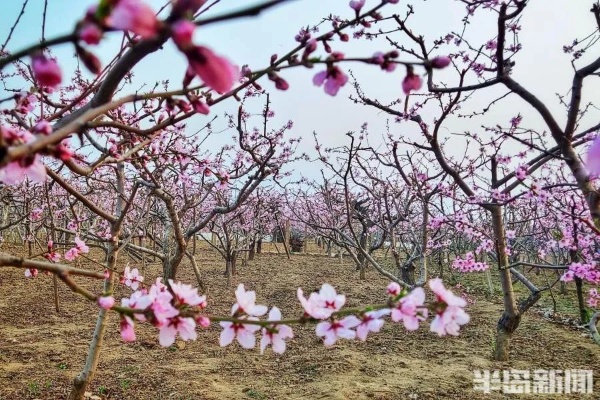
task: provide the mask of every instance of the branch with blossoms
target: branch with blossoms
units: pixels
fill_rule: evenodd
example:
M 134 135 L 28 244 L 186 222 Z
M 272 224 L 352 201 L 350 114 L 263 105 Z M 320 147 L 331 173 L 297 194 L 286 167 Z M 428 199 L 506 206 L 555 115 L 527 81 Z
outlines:
M 105 76 L 96 93 L 86 105 L 55 122 L 53 127 L 44 128 L 45 136 L 35 136 L 20 132 L 3 136 L 4 141 L 0 146 L 6 148 L 6 152 L 0 161 L 0 166 L 4 166 L 0 178 L 10 184 L 21 181 L 26 175 L 35 181 L 42 181 L 45 177 L 41 162 L 36 153 L 51 155 L 63 161 L 71 168 L 77 167 L 70 161 L 72 154 L 61 146 L 61 140 L 74 133 L 81 134 L 89 122 L 114 108 L 106 106 L 116 89 L 116 85 L 137 62 L 171 38 L 188 60 L 189 67 L 184 78 L 184 92 L 191 105 L 190 110 L 173 120 L 163 121 L 168 125 L 188 118 L 196 113 L 207 114 L 210 106 L 230 97 L 236 97 L 239 91 L 251 85 L 259 88 L 257 80 L 266 75 L 275 83 L 276 89 L 285 90 L 290 86 L 277 74 L 283 69 L 300 66 L 310 68 L 319 63 L 327 64 L 326 70 L 318 73 L 313 79 L 314 85 L 324 85 L 326 94 L 335 95 L 348 79 L 345 73 L 337 66 L 340 62 L 353 61 L 379 65 L 383 70 L 391 72 L 398 63 L 407 66 L 407 76 L 402 85 L 407 94 L 420 88 L 421 80 L 413 71 L 413 65 L 422 65 L 428 68 L 444 68 L 450 61 L 446 56 L 417 62 L 397 61 L 398 52 L 378 53 L 368 58 L 347 58 L 341 53 L 332 51 L 329 43 L 337 34 L 344 42 L 348 37 L 341 31 L 364 21 L 366 17 L 380 18 L 378 10 L 387 3 L 397 3 L 389 0 L 383 1 L 369 11 L 361 13 L 364 2 L 352 2 L 351 6 L 356 12 L 356 17 L 343 23 L 333 22 L 333 30 L 314 39 L 307 33 L 296 39 L 301 43 L 282 57 L 273 56 L 269 68 L 252 73 L 247 67 L 241 76 L 247 81 L 234 88 L 234 82 L 240 78 L 239 71 L 227 60 L 206 47 L 196 45 L 191 41 L 195 27 L 222 20 L 224 16 L 211 21 L 190 21 L 195 12 L 206 2 L 180 0 L 174 3 L 170 16 L 163 21 L 158 20 L 151 9 L 140 0 L 121 0 L 114 2 L 103 0 L 98 6 L 91 8 L 76 29 L 76 39 L 72 35 L 61 38 L 56 42 L 50 41 L 47 45 L 57 44 L 62 41 L 73 41 L 80 59 L 94 73 L 100 72 L 99 61 L 78 42 L 93 46 L 100 42 L 105 32 L 116 30 L 131 31 L 141 38 Z M 41 88 L 57 88 L 62 81 L 62 75 L 56 62 L 37 52 L 32 59 L 33 77 Z M 256 14 L 284 1 L 273 1 L 231 14 L 231 18 Z M 201 94 L 186 89 L 195 76 L 199 76 L 205 84 L 199 87 L 210 89 Z M 324 60 L 311 56 L 320 42 L 331 56 Z M 19 53 L 2 61 L 6 63 L 26 53 Z M 222 95 L 218 99 L 213 99 L 211 90 Z M 26 54 L 32 53 L 37 47 L 27 49 Z M 162 94 L 153 96 L 166 98 L 171 95 Z M 126 102 L 140 100 L 135 96 Z M 300 60 L 298 52 L 304 52 Z
M 346 301 L 346 296 L 337 293 L 331 285 L 323 284 L 319 292 L 313 292 L 306 298 L 301 288 L 296 291 L 304 312 L 300 318 L 282 319 L 281 311 L 276 307 L 272 307 L 266 319 L 259 319 L 269 311 L 265 305 L 256 305 L 256 293 L 245 289 L 242 283 L 235 290 L 236 302 L 232 307 L 230 316 L 213 316 L 204 312 L 207 306 L 206 296 L 199 296 L 197 289 L 189 285 L 168 280 L 167 286 L 159 278 L 148 288 L 138 289 L 144 279 L 137 270 L 126 269 L 123 283 L 135 290 L 130 297 L 122 298 L 120 307 L 112 296 L 91 296 L 78 290 L 73 290 L 96 302 L 101 308 L 121 313 L 120 332 L 124 342 L 136 341 L 134 321 L 150 323 L 159 329 L 159 343 L 164 347 L 172 346 L 178 334 L 182 340 L 196 340 L 196 325 L 206 328 L 212 323 L 218 322 L 223 329 L 220 335 L 220 346 L 228 346 L 235 339 L 244 349 L 254 348 L 256 342 L 255 333 L 260 330 L 262 334 L 260 347 L 262 353 L 269 344 L 276 353 L 284 353 L 286 346 L 285 340 L 294 337 L 290 324 L 316 324 L 315 332 L 326 346 L 331 346 L 339 339 L 359 339 L 365 341 L 369 332 L 379 332 L 384 323 L 384 317 L 389 315 L 393 322 L 402 322 L 407 330 L 414 331 L 431 315 L 435 316 L 430 324 L 430 330 L 440 336 L 459 334 L 460 327 L 468 323 L 470 318 L 464 310 L 467 302 L 444 287 L 440 279 L 432 279 L 428 284 L 436 298 L 426 306 L 424 289 L 419 287 L 409 291 L 392 282 L 387 289 L 388 298 L 385 303 L 349 309 L 342 309 Z
M 346 296 L 337 293 L 331 285 L 324 284 L 319 292 L 313 292 L 305 299 L 302 289 L 298 288 L 297 295 L 305 313 L 298 319 L 282 319 L 280 310 L 273 306 L 265 321 L 258 318 L 267 313 L 268 307 L 256 304 L 256 295 L 254 291 L 246 291 L 243 284 L 239 285 L 235 293 L 237 302 L 232 307 L 231 316 L 212 316 L 204 312 L 207 306 L 206 297 L 198 295 L 197 289 L 188 284 L 176 283 L 171 279 L 165 286 L 159 277 L 149 288 L 139 288 L 144 280 L 137 269 L 126 268 L 121 282 L 134 290 L 130 297 L 121 299 L 121 306 L 115 305 L 115 298 L 109 295 L 94 295 L 73 281 L 69 276 L 74 275 L 102 279 L 110 279 L 108 274 L 78 269 L 59 264 L 25 259 L 7 255 L 0 255 L 0 266 L 7 266 L 43 270 L 57 275 L 73 291 L 98 304 L 103 309 L 121 313 L 120 329 L 122 338 L 125 342 L 135 341 L 134 321 L 148 322 L 159 329 L 159 341 L 162 346 L 169 346 L 173 344 L 178 333 L 182 340 L 195 340 L 197 336 L 195 330 L 197 324 L 204 328 L 217 321 L 223 329 L 220 336 L 220 346 L 226 346 L 236 339 L 241 346 L 248 349 L 255 346 L 255 333 L 262 329 L 261 354 L 269 344 L 276 353 L 283 353 L 286 347 L 285 340 L 293 337 L 292 324 L 316 324 L 316 335 L 322 337 L 325 346 L 331 346 L 340 338 L 365 340 L 370 332 L 379 332 L 384 323 L 383 317 L 390 315 L 392 322 L 402 322 L 408 331 L 417 330 L 430 314 L 434 316 L 429 329 L 439 335 L 458 335 L 461 326 L 469 322 L 469 316 L 464 310 L 466 301 L 445 288 L 440 279 L 432 279 L 428 284 L 436 298 L 429 305 L 425 305 L 425 291 L 419 287 L 409 291 L 393 281 L 387 288 L 388 300 L 384 303 L 349 309 L 342 309 L 346 301 Z

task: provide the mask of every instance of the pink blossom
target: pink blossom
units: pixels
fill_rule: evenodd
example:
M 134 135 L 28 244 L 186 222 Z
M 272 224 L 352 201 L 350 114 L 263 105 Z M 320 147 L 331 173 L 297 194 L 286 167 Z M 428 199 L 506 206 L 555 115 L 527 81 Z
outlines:
M 154 300 L 152 296 L 145 294 L 140 291 L 136 291 L 128 298 L 121 298 L 121 306 L 139 310 L 145 310 L 149 308 L 152 304 Z M 144 314 L 137 313 L 133 315 L 137 320 L 142 321 L 146 321 Z
M 419 322 L 423 321 L 427 318 L 428 310 L 424 307 L 425 295 L 423 288 L 417 287 L 407 295 L 401 298 L 396 307 L 391 312 L 391 319 L 395 322 L 403 322 L 406 329 L 410 331 L 418 330 Z
M 420 77 L 412 72 L 413 71 L 409 71 L 404 79 L 402 83 L 402 88 L 405 94 L 409 95 L 411 91 L 415 91 L 420 89 L 422 85 L 422 81 Z
M 82 253 L 87 253 L 89 252 L 89 248 L 77 235 L 74 239 L 74 241 L 79 252 Z
M 193 100 L 191 103 L 194 110 L 195 111 L 200 114 L 207 115 L 210 113 L 210 109 L 208 105 L 204 102 L 200 100 Z
M 62 161 L 65 162 L 71 159 L 74 153 L 73 152 L 68 146 L 67 144 L 63 143 L 59 143 L 55 148 L 53 155 Z
M 193 36 L 196 26 L 195 24 L 188 20 L 180 20 L 172 25 L 172 37 L 177 46 L 181 48 L 186 48 L 192 45 Z
M 313 81 L 314 85 L 318 86 L 322 86 L 324 83 L 324 89 L 327 94 L 334 96 L 338 93 L 339 89 L 346 84 L 348 80 L 348 76 L 336 66 L 332 66 L 326 70 L 318 73 L 313 77 Z
M 587 154 L 587 167 L 590 172 L 595 175 L 600 175 L 600 137 L 595 139 L 589 148 Z
M 344 295 L 338 295 L 333 287 L 325 282 L 322 286 L 319 292 L 320 293 L 312 292 L 308 299 L 304 299 L 303 292 L 299 287 L 297 294 L 306 314 L 316 319 L 322 319 L 329 318 L 333 312 L 338 311 L 344 304 L 346 299 Z
M 40 219 L 42 215 L 43 211 L 43 209 L 37 208 L 30 212 L 30 217 L 32 221 L 36 221 Z
M 432 280 L 428 283 L 431 289 L 437 297 L 436 311 L 436 315 L 430 326 L 430 330 L 441 336 L 448 334 L 456 336 L 459 332 L 460 326 L 469 322 L 470 318 L 468 314 L 463 309 L 467 304 L 465 300 L 455 295 L 449 290 L 444 287 L 441 279 L 437 278 Z
M 43 120 L 38 121 L 34 127 L 34 132 L 39 133 L 43 133 L 41 134 L 47 135 L 51 134 L 53 130 L 51 125 L 47 120 L 41 119 Z
M 10 162 L 4 167 L 0 169 L 0 180 L 7 185 L 15 185 L 22 182 L 27 178 L 31 182 L 36 183 L 45 181 L 46 177 L 46 168 L 39 155 L 40 154 L 35 154 L 33 158 L 27 157 L 20 160 Z
M 159 335 L 159 342 L 162 347 L 170 347 L 174 342 L 178 332 L 180 336 L 184 341 L 191 340 L 196 340 L 197 334 L 195 330 L 196 324 L 193 318 L 184 318 L 179 316 L 172 318 L 164 325 L 160 328 Z
M 262 355 L 268 345 L 272 345 L 273 351 L 279 354 L 283 354 L 286 349 L 286 344 L 285 339 L 293 338 L 293 333 L 291 328 L 286 325 L 281 325 L 271 324 L 270 326 L 262 329 L 262 336 L 260 344 L 261 353 Z M 280 310 L 276 307 L 272 307 L 268 315 L 268 321 L 278 321 L 282 319 Z
M 595 263 L 573 263 L 568 266 L 568 269 L 563 275 L 560 279 L 565 282 L 573 281 L 575 277 L 589 282 L 593 284 L 600 284 L 600 270 L 596 267 Z
M 120 323 L 120 331 L 123 342 L 132 342 L 136 340 L 136 336 L 134 330 L 134 324 L 132 319 L 128 316 L 122 316 Z
M 497 47 L 497 41 L 492 39 L 485 44 L 487 45 L 484 47 L 488 50 L 495 50 Z
M 33 268 L 29 269 L 26 269 L 24 273 L 25 277 L 29 278 L 36 277 L 37 277 L 38 273 L 38 270 Z
M 119 0 L 117 4 L 113 9 L 108 21 L 108 25 L 115 29 L 131 31 L 145 39 L 153 37 L 157 34 L 159 26 L 154 11 L 146 4 L 139 0 Z
M 25 91 L 21 91 L 15 95 L 15 99 L 16 103 L 15 107 L 15 111 L 21 114 L 27 114 L 33 110 L 33 104 L 37 101 L 37 97 Z M 50 88 L 45 88 L 46 91 L 51 90 Z M 4 126 L 2 130 L 6 129 Z
M 134 270 L 129 270 L 131 269 L 127 265 L 124 271 L 124 277 L 125 279 L 124 284 L 129 287 L 133 290 L 137 290 L 139 286 L 140 283 L 144 281 L 144 277 L 139 274 L 139 270 L 136 268 L 132 269 Z
M 449 290 L 445 288 L 441 279 L 440 278 L 436 278 L 429 281 L 429 286 L 436 296 L 438 301 L 450 306 L 464 307 L 466 304 L 465 300 L 455 295 Z
M 263 305 L 255 305 L 256 295 L 255 291 L 246 291 L 243 284 L 239 284 L 235 292 L 237 303 L 234 307 L 236 308 L 236 311 L 240 311 L 248 315 L 257 317 L 263 315 L 267 312 L 268 308 Z
M 284 91 L 289 89 L 289 83 L 284 79 L 280 77 L 278 77 L 274 80 L 275 84 L 275 87 L 279 90 L 280 90 Z
M 442 313 L 438 313 L 431 323 L 430 327 L 431 331 L 437 333 L 440 337 L 449 334 L 455 336 L 459 334 L 460 325 L 468 324 L 470 317 L 462 308 L 450 306 Z
M 94 23 L 85 23 L 79 32 L 79 36 L 82 41 L 89 45 L 96 45 L 100 43 L 103 33 L 102 29 L 98 25 Z
M 382 310 L 371 311 L 365 313 L 360 316 L 360 323 L 356 329 L 356 335 L 360 340 L 365 341 L 369 332 L 378 333 L 384 324 L 384 321 L 380 318 L 390 313 L 390 309 L 380 309 Z
M 207 328 L 209 325 L 210 327 L 210 319 L 204 316 L 200 315 L 199 314 L 196 318 L 196 320 L 197 324 L 204 328 Z
M 175 297 L 176 302 L 181 305 L 186 304 L 190 306 L 199 306 L 202 308 L 206 308 L 206 296 L 198 296 L 198 288 L 193 288 L 190 284 L 176 283 L 172 281 L 174 280 L 169 280 L 169 283 Z
M 297 296 L 304 310 L 306 315 L 316 319 L 323 319 L 327 318 L 331 314 L 322 310 L 318 303 L 318 299 L 319 295 L 315 292 L 311 293 L 308 299 L 304 298 L 303 292 L 301 288 L 298 288 L 297 292 Z
M 207 85 L 218 93 L 224 93 L 230 90 L 239 78 L 239 69 L 232 64 L 225 58 L 217 55 L 211 50 L 202 46 L 197 46 L 185 53 L 188 59 L 191 68 L 203 81 Z
M 172 295 L 168 292 L 160 292 L 158 295 L 154 296 L 151 294 L 148 296 L 152 299 L 152 303 L 150 307 L 152 311 L 154 319 L 152 321 L 154 325 L 158 327 L 162 327 L 171 323 L 172 319 L 177 317 L 179 315 L 179 311 L 171 305 Z
M 79 252 L 77 248 L 76 247 L 69 249 L 64 256 L 66 261 L 72 261 L 78 257 L 79 256 Z
M 222 171 L 224 172 L 218 172 L 217 176 L 218 180 L 215 185 L 216 190 L 223 190 L 227 188 L 230 180 L 230 175 L 226 172 Z
M 357 12 L 360 12 L 365 3 L 365 0 L 351 0 L 349 4 L 349 6 Z
M 61 259 L 61 254 L 53 251 L 48 253 L 45 256 L 45 258 L 52 262 L 56 263 L 60 261 Z
M 114 305 L 115 304 L 115 300 L 113 296 L 102 296 L 104 297 L 99 297 L 97 301 L 99 306 L 104 309 L 107 310 L 111 309 Z
M 341 309 L 341 308 L 345 303 L 346 299 L 345 295 L 338 295 L 333 287 L 325 282 L 322 286 L 319 292 L 319 296 L 320 306 L 324 309 L 330 310 L 332 313 Z
M 361 322 L 356 316 L 348 316 L 342 320 L 326 321 L 320 322 L 316 327 L 316 333 L 318 337 L 323 337 L 325 346 L 332 346 L 336 342 L 338 338 L 349 339 L 355 339 L 357 333 L 351 329 L 361 324 Z
M 528 170 L 527 166 L 525 165 L 519 165 L 516 170 L 515 172 L 515 176 L 520 180 L 525 180 L 527 176 Z
M 260 326 L 255 324 L 246 324 L 235 322 L 223 321 L 219 323 L 223 330 L 220 335 L 220 346 L 224 347 L 232 343 L 235 338 L 243 348 L 250 349 L 254 347 L 256 339 L 254 335 L 260 328 Z M 258 320 L 258 318 L 252 317 L 248 317 L 247 320 Z
M 463 258 L 457 256 L 452 262 L 451 267 L 461 272 L 476 272 L 488 270 L 489 266 L 486 262 L 476 262 L 474 256 L 473 252 L 467 252 Z M 491 251 L 491 248 L 488 248 L 488 245 L 493 247 L 493 242 L 488 240 L 483 242 L 481 246 L 477 249 L 477 253 L 484 251 Z
M 395 282 L 391 282 L 387 287 L 386 291 L 388 295 L 392 296 L 394 297 L 399 295 L 401 291 L 401 288 L 399 284 Z
M 34 76 L 40 86 L 56 87 L 62 82 L 62 76 L 60 68 L 54 60 L 49 59 L 41 53 L 32 57 L 32 68 Z
M 451 60 L 449 57 L 445 56 L 437 56 L 431 60 L 431 66 L 434 68 L 441 69 L 446 67 L 451 64 Z

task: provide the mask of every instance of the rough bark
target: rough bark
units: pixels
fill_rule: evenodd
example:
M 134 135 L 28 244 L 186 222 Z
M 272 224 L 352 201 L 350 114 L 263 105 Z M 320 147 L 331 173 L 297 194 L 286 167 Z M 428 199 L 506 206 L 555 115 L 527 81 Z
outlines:
M 74 380 L 72 389 L 68 397 L 69 400 L 83 400 L 85 392 L 91 381 L 96 371 L 104 338 L 106 328 L 109 317 L 109 311 L 101 309 L 98 316 L 93 336 L 89 348 L 84 368 Z M 121 221 L 118 220 L 111 225 L 111 235 L 113 240 L 109 242 L 106 263 L 106 269 L 113 272 L 116 268 L 119 250 L 119 245 L 118 241 L 121 225 Z M 115 209 L 115 215 L 119 218 L 125 206 L 124 197 L 123 198 L 125 184 L 124 179 L 124 166 L 120 162 L 117 167 L 117 190 L 120 195 L 118 198 Z M 110 295 L 113 291 L 116 274 L 111 273 L 110 278 L 105 280 L 103 292 Z
M 506 240 L 504 232 L 504 227 L 501 208 L 500 206 L 492 206 L 490 209 L 492 216 L 493 229 L 497 248 L 498 264 L 500 275 L 500 280 L 503 293 L 504 312 L 497 325 L 496 339 L 494 351 L 494 359 L 497 361 L 508 361 L 509 357 L 510 341 L 513 334 L 519 325 L 521 318 L 516 302 L 512 284 L 511 273 L 508 267 L 509 263 L 508 256 L 506 252 Z

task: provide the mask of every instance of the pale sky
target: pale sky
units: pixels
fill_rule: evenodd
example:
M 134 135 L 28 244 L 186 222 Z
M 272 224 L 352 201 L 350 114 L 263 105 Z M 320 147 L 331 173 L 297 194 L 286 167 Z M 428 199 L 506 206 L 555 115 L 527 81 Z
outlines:
M 546 103 L 561 123 L 565 121 L 563 110 L 555 93 L 567 94 L 572 77 L 571 57 L 562 52 L 562 46 L 587 35 L 596 28 L 590 9 L 593 1 L 577 0 L 539 0 L 530 2 L 522 18 L 521 42 L 524 48 L 517 56 L 513 76 Z M 323 146 L 345 145 L 347 131 L 358 131 L 364 122 L 369 122 L 372 142 L 380 142 L 388 116 L 373 109 L 353 104 L 347 97 L 355 92 L 348 83 L 335 98 L 326 95 L 323 90 L 312 85 L 312 76 L 322 68 L 310 70 L 298 68 L 282 73 L 292 87 L 286 92 L 278 92 L 268 80 L 261 81 L 263 87 L 270 89 L 277 125 L 291 119 L 294 123 L 293 135 L 305 138 L 300 149 L 313 153 L 312 131 L 317 131 Z M 301 27 L 317 23 L 328 14 L 350 17 L 353 13 L 346 0 L 294 0 L 257 17 L 225 23 L 198 30 L 195 37 L 197 43 L 206 45 L 240 65 L 247 64 L 254 69 L 266 66 L 272 53 L 282 54 L 295 46 L 294 36 Z M 452 30 L 460 30 L 465 5 L 455 0 L 415 1 L 409 2 L 415 6 L 416 15 L 408 22 L 413 30 L 424 35 L 428 43 Z M 174 87 L 180 83 L 187 62 L 169 42 L 163 50 L 148 57 L 134 68 L 135 87 L 146 81 L 150 86 L 156 81 L 170 79 Z M 544 127 L 537 114 L 513 95 L 498 104 L 493 111 L 476 120 L 451 119 L 447 125 L 450 131 L 477 130 L 480 125 L 508 124 L 509 119 L 520 112 L 524 117 L 523 126 Z M 392 73 L 386 73 L 373 66 L 344 63 L 344 69 L 353 69 L 367 95 L 385 102 L 402 96 L 401 83 L 405 73 L 403 67 Z M 46 38 L 70 31 L 89 5 L 98 0 L 49 0 Z M 40 39 L 43 0 L 30 0 L 23 19 L 7 49 L 15 50 Z M 350 56 L 367 57 L 378 51 L 388 51 L 392 48 L 383 41 L 372 42 L 351 39 L 349 43 L 335 43 L 334 48 Z M 483 12 L 470 29 L 469 39 L 474 47 L 479 47 L 493 37 L 495 21 L 491 12 Z M 3 42 L 21 6 L 21 0 L 0 1 L 0 38 Z M 66 72 L 73 66 L 73 49 L 69 44 L 53 50 Z M 112 54 L 111 47 L 121 36 L 114 32 L 108 42 L 92 49 L 103 60 L 109 60 Z M 254 1 L 224 0 L 214 10 L 215 14 L 259 2 Z M 473 106 L 482 107 L 505 88 L 487 90 L 476 96 Z M 591 78 L 584 93 L 584 104 L 592 99 L 600 87 Z M 399 4 L 387 6 L 383 14 L 405 14 L 407 1 L 402 0 Z M 394 133 L 417 134 L 414 124 L 392 124 Z M 222 106 L 214 107 L 214 113 L 233 112 L 237 109 L 236 101 L 227 101 Z M 598 122 L 598 112 L 594 109 L 583 125 L 588 126 Z M 201 127 L 208 117 L 197 116 L 189 124 Z M 150 4 L 157 10 L 165 0 L 150 0 Z M 595 56 L 593 47 L 583 60 L 590 60 Z M 304 172 L 315 177 L 319 175 L 317 168 Z M 367 7 L 377 4 L 376 0 L 367 0 Z M 443 79 L 453 76 L 445 73 L 438 76 Z

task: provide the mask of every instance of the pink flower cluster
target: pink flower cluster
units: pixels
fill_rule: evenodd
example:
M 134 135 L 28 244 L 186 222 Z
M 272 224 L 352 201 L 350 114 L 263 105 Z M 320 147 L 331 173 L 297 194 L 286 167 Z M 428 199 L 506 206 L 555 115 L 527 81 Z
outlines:
M 33 154 L 9 163 L 4 167 L 0 169 L 0 181 L 8 185 L 15 185 L 22 182 L 27 178 L 32 182 L 43 182 L 46 178 L 46 170 L 39 154 Z M 0 129 L 0 133 L 5 144 L 9 146 L 14 145 L 19 145 L 32 142 L 36 137 L 27 131 L 14 129 L 3 125 Z
M 429 285 L 431 289 L 437 297 L 437 301 L 434 307 L 435 313 L 435 317 L 430 326 L 430 330 L 437 333 L 440 337 L 448 334 L 457 336 L 461 325 L 465 325 L 470 321 L 470 317 L 463 309 L 467 304 L 465 300 L 455 295 L 449 290 L 444 287 L 440 278 L 430 280 Z
M 78 236 L 74 238 L 75 246 L 67 251 L 64 256 L 66 261 L 72 261 L 77 258 L 81 253 L 85 254 L 89 252 L 89 248 Z
M 59 262 L 61 258 L 61 254 L 54 251 L 54 244 L 52 240 L 49 240 L 47 245 L 48 251 L 44 256 L 47 259 L 52 262 Z
M 151 7 L 139 0 L 118 0 L 107 21 L 109 26 L 115 29 L 124 30 L 128 30 L 136 34 L 145 39 L 153 37 L 158 33 L 159 27 L 159 23 L 154 12 Z M 95 42 L 95 36 L 93 41 Z
M 313 78 L 313 84 L 317 86 L 324 86 L 324 92 L 332 96 L 336 96 L 340 88 L 346 85 L 348 81 L 348 76 L 336 65 L 332 64 L 328 64 L 327 69 L 316 74 Z M 343 59 L 344 55 L 338 52 L 334 52 L 328 59 L 338 61 Z
M 518 166 L 515 171 L 515 175 L 520 181 L 525 180 L 528 174 L 528 166 L 523 164 L 522 164 Z
M 206 297 L 198 295 L 197 289 L 188 284 L 176 283 L 170 279 L 168 287 L 162 283 L 159 277 L 149 290 L 142 290 L 134 292 L 129 298 L 122 298 L 121 305 L 136 310 L 143 310 L 144 312 L 132 313 L 133 317 L 128 315 L 122 315 L 120 326 L 121 336 L 124 341 L 128 342 L 136 340 L 134 328 L 134 319 L 143 322 L 147 321 L 159 329 L 159 343 L 165 347 L 172 346 L 178 333 L 183 340 L 195 340 L 197 336 L 195 329 L 197 322 L 205 324 L 201 318 L 193 318 L 182 315 L 182 312 L 187 311 L 191 308 L 204 309 L 206 305 Z
M 225 58 L 216 54 L 211 50 L 204 46 L 197 46 L 193 44 L 193 33 L 196 27 L 195 24 L 187 20 L 181 20 L 173 24 L 172 29 L 172 37 L 179 50 L 187 57 L 189 65 L 184 80 L 184 86 L 187 86 L 196 75 L 202 79 L 207 86 L 221 94 L 230 90 L 234 84 L 240 77 L 239 69 Z M 194 101 L 194 108 L 200 113 L 205 114 L 205 104 L 196 99 Z
M 451 267 L 461 272 L 478 272 L 487 270 L 490 267 L 487 263 L 475 261 L 473 252 L 468 252 L 465 254 L 465 258 L 456 257 L 453 261 Z
M 407 330 L 417 330 L 421 322 L 425 321 L 431 311 L 435 314 L 429 330 L 440 335 L 458 335 L 460 326 L 469 322 L 469 317 L 463 309 L 468 303 L 444 287 L 440 279 L 431 280 L 429 286 L 437 298 L 429 307 L 425 306 L 425 292 L 423 288 L 416 288 L 410 292 L 404 290 L 396 283 L 391 283 L 387 289 L 389 307 L 376 306 L 356 311 L 342 311 L 347 298 L 325 282 L 318 292 L 313 292 L 306 298 L 300 287 L 296 293 L 305 313 L 300 319 L 287 322 L 282 319 L 281 311 L 276 307 L 272 307 L 265 321 L 258 318 L 267 314 L 268 307 L 256 303 L 256 293 L 245 289 L 241 283 L 235 291 L 236 302 L 232 307 L 230 317 L 210 317 L 199 314 L 206 308 L 206 297 L 198 295 L 197 290 L 188 285 L 170 281 L 166 287 L 159 278 L 150 288 L 136 291 L 128 298 L 122 298 L 121 305 L 131 310 L 122 312 L 120 327 L 123 341 L 135 341 L 134 321 L 148 322 L 159 328 L 159 341 L 162 346 L 172 346 L 178 333 L 183 340 L 196 340 L 195 328 L 198 323 L 203 327 L 209 326 L 211 320 L 219 322 L 222 329 L 219 342 L 224 347 L 236 341 L 244 348 L 250 349 L 256 346 L 256 333 L 261 330 L 260 350 L 262 355 L 269 344 L 278 355 L 286 351 L 286 341 L 295 337 L 289 323 L 317 322 L 315 333 L 323 339 L 324 346 L 332 346 L 340 339 L 355 339 L 366 340 L 369 332 L 379 332 L 384 324 L 384 317 L 391 314 L 392 322 L 402 322 Z M 105 309 L 113 308 L 115 303 L 111 296 L 102 296 L 97 298 L 99 306 Z
M 568 269 L 561 278 L 561 281 L 567 282 L 571 282 L 576 277 L 596 285 L 600 284 L 600 271 L 595 263 L 573 263 L 569 265 Z
M 254 347 L 256 342 L 255 335 L 257 331 L 261 330 L 261 326 L 257 324 L 245 324 L 242 322 L 221 321 L 220 324 L 223 329 L 220 336 L 220 346 L 226 346 L 232 343 L 234 339 L 244 348 L 249 349 Z M 235 293 L 237 302 L 232 307 L 231 316 L 241 321 L 245 320 L 250 321 L 259 321 L 258 317 L 266 314 L 268 309 L 265 305 L 256 305 L 256 293 L 253 291 L 246 291 L 244 285 L 240 283 Z M 260 345 L 262 354 L 268 345 L 272 345 L 273 349 L 276 353 L 283 353 L 286 348 L 285 340 L 293 337 L 292 329 L 289 326 L 280 324 L 270 324 L 262 329 L 262 337 Z M 277 321 L 281 320 L 281 312 L 277 307 L 273 307 L 269 313 L 268 317 L 268 321 Z
M 56 62 L 42 54 L 39 54 L 32 57 L 32 70 L 35 78 L 40 86 L 54 88 L 61 84 L 62 78 L 61 70 Z

